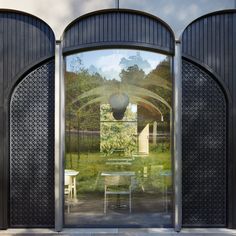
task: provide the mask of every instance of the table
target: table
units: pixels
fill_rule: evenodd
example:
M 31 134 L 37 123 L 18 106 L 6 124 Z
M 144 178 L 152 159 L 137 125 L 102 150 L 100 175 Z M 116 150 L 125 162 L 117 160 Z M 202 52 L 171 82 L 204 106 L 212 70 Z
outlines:
M 166 212 L 168 212 L 168 201 L 167 203 L 168 198 L 167 193 L 168 195 L 167 191 L 167 187 L 166 178 L 168 177 L 172 177 L 172 172 L 169 170 L 162 170 L 160 174 L 161 177 L 162 175 L 163 179 L 163 183 L 164 187 L 163 185 L 164 190 L 163 188 L 164 199 L 165 199 L 163 203 L 163 206 Z
M 68 178 L 68 182 L 70 193 L 69 193 L 71 197 L 77 198 L 75 197 L 77 197 L 76 184 L 76 177 L 79 173 L 79 171 L 77 171 L 69 169 L 65 169 L 65 183 L 67 182 L 66 179 L 67 178 Z
M 106 162 L 107 165 L 115 165 L 119 166 L 126 165 L 131 165 L 133 160 L 135 159 L 133 158 L 108 158 Z
M 113 172 L 103 172 L 102 171 L 101 176 L 131 176 L 129 177 L 135 176 L 135 172 L 129 171 L 121 171 L 115 172 L 111 171 Z

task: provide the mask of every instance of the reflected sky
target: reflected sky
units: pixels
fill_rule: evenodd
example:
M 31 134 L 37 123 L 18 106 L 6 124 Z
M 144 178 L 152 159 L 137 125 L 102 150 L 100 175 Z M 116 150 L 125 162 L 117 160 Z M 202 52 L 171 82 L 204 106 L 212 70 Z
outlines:
M 136 65 L 145 72 L 146 75 L 151 71 L 156 68 L 157 65 L 167 57 L 161 54 L 153 53 L 144 51 L 140 51 L 123 49 L 118 49 L 120 50 L 114 49 L 116 50 L 108 50 L 92 51 L 84 53 L 76 54 L 67 57 L 66 60 L 67 71 L 75 72 L 84 69 L 88 70 L 90 74 L 98 73 L 107 79 L 111 80 L 113 78 L 119 81 L 120 77 L 119 75 L 122 69 L 126 69 L 130 66 Z

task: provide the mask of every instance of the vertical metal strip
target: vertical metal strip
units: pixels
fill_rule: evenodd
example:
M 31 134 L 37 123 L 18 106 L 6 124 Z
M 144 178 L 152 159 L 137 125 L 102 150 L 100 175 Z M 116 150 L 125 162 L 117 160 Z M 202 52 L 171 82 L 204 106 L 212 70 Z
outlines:
M 119 0 L 115 0 L 115 8 L 119 9 L 119 4 L 120 6 L 119 1 Z
M 175 231 L 179 232 L 181 230 L 182 222 L 182 68 L 182 58 L 181 54 L 182 52 L 181 45 L 180 41 L 176 41 L 175 47 L 174 66 L 174 178 L 175 206 L 175 210 L 174 223 Z
M 61 118 L 60 129 L 61 133 L 60 134 L 61 139 L 60 146 L 61 144 L 60 161 L 60 198 L 61 202 L 60 206 L 61 214 L 61 229 L 63 228 L 64 224 L 64 170 L 65 146 L 65 81 L 64 74 L 65 68 L 64 58 L 62 52 L 62 46 L 61 44 L 60 57 L 60 98 L 61 96 L 60 107 L 61 111 L 60 118 Z
M 61 126 L 63 117 L 62 116 L 62 100 L 63 102 L 62 91 L 64 82 L 62 82 L 63 78 L 62 77 L 62 51 L 61 42 L 57 40 L 56 44 L 55 53 L 55 231 L 61 231 L 63 227 L 63 185 L 62 187 L 63 179 L 63 148 L 62 143 L 63 145 L 62 132 L 62 128 Z

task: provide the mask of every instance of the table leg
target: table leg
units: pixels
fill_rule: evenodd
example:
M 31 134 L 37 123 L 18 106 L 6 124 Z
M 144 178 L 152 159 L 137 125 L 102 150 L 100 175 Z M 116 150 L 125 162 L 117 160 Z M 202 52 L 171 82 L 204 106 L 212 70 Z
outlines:
M 73 192 L 72 187 L 72 182 L 73 180 L 71 176 L 70 179 L 70 198 L 74 197 L 73 196 L 73 193 L 72 190 Z
M 77 198 L 76 183 L 76 177 L 73 178 L 74 190 L 74 198 Z

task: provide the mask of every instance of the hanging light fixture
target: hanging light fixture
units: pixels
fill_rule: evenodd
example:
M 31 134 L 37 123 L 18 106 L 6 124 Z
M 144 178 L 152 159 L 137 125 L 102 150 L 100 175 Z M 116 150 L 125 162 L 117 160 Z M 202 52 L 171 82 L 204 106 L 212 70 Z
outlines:
M 129 98 L 127 94 L 122 92 L 123 93 L 118 92 L 113 94 L 109 97 L 109 103 L 112 109 L 113 115 L 113 117 L 117 120 L 122 120 L 124 116 L 124 114 L 129 103 Z

